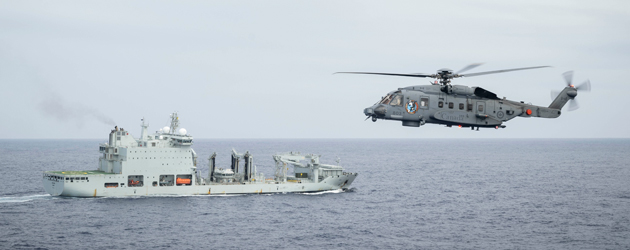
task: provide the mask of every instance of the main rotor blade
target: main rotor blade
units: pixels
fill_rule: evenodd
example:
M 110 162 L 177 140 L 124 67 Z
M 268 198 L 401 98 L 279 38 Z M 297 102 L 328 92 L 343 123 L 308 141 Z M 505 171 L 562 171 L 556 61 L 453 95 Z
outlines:
M 458 74 L 471 69 L 479 66 L 483 64 L 484 63 L 475 63 L 471 64 L 461 69 L 454 74 Z
M 569 111 L 573 111 L 578 109 L 579 107 L 579 105 L 577 101 L 578 100 L 572 99 L 569 102 L 568 112 Z
M 500 73 L 514 71 L 532 69 L 543 68 L 548 67 L 552 67 L 550 66 L 538 66 L 534 67 L 518 68 L 513 69 L 509 69 L 492 71 L 482 72 L 466 74 L 458 75 L 458 77 L 466 77 L 482 75 Z
M 571 85 L 573 76 L 573 71 L 569 71 L 564 73 L 563 72 L 563 76 L 565 80 L 565 81 L 569 87 Z
M 582 91 L 590 92 L 591 90 L 590 80 L 588 80 L 583 83 L 577 86 L 576 87 L 577 90 Z
M 366 72 L 337 72 L 334 74 L 338 73 L 349 74 L 366 74 L 381 75 L 396 76 L 415 77 L 419 77 L 423 78 L 428 77 L 435 77 L 431 75 L 419 74 L 406 74 L 388 73 L 384 73 Z

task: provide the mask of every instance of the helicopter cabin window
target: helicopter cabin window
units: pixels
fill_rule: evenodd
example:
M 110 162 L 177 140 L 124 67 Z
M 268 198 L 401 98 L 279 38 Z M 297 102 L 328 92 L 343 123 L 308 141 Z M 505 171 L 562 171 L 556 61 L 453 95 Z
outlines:
M 483 112 L 483 105 L 478 105 L 478 110 L 479 112 Z
M 467 104 L 467 111 L 472 111 L 473 107 L 473 105 L 471 104 Z
M 421 98 L 420 101 L 420 107 L 428 107 L 428 98 Z
M 459 109 L 462 110 L 464 109 L 464 104 L 462 103 L 459 104 Z
M 390 103 L 390 105 L 395 106 L 402 106 L 402 95 L 398 95 L 394 96 L 394 97 Z
M 454 105 L 453 102 L 449 102 L 449 109 L 453 109 Z
M 439 108 L 443 108 L 443 102 L 441 101 L 439 101 L 438 106 Z

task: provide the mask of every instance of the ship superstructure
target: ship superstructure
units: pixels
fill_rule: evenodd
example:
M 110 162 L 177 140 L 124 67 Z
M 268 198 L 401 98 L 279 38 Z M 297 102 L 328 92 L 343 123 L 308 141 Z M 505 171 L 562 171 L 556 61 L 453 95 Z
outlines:
M 179 128 L 179 118 L 176 112 L 170 115 L 170 124 L 153 134 L 148 133 L 148 125 L 143 118 L 141 136 L 137 139 L 124 129 L 116 127 L 110 132 L 108 142 L 99 145 L 100 156 L 98 170 L 74 171 L 46 171 L 43 175 L 44 188 L 50 195 L 57 196 L 89 197 L 147 195 L 173 195 L 271 193 L 294 192 L 315 192 L 347 188 L 356 177 L 357 173 L 346 173 L 341 166 L 320 164 L 318 155 L 311 154 L 303 155 L 297 152 L 280 153 L 273 156 L 276 163 L 275 176 L 266 179 L 263 173 L 258 173 L 253 162 L 253 156 L 248 152 L 242 154 L 232 149 L 230 169 L 216 167 L 216 152 L 209 157 L 209 172 L 207 177 L 203 178 L 197 168 L 197 153 L 192 149 L 193 137 L 183 128 Z M 288 174 L 289 167 L 293 167 L 293 174 Z

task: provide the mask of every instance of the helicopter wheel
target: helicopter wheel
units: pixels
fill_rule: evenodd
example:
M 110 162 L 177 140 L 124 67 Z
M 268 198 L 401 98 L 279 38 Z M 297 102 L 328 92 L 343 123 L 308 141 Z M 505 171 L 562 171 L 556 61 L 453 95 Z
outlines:
M 372 117 L 372 121 L 375 122 L 377 121 L 377 118 L 376 117 Z

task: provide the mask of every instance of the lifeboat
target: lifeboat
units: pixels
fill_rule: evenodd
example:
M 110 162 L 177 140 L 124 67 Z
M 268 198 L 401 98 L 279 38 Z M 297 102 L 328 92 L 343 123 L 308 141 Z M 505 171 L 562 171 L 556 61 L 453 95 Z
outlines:
M 130 180 L 129 181 L 128 185 L 130 186 L 134 186 L 139 184 L 140 182 L 141 181 Z
M 176 184 L 178 185 L 187 184 L 185 185 L 190 185 L 191 183 L 191 179 L 185 178 L 177 178 L 176 180 Z

